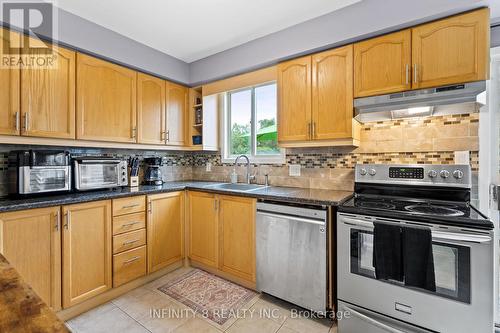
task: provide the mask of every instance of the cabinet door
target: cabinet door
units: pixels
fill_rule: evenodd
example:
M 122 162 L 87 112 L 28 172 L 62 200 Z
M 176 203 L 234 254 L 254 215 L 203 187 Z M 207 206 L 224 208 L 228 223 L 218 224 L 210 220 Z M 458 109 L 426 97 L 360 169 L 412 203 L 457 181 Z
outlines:
M 312 56 L 313 71 L 312 87 L 312 135 L 315 140 L 346 138 L 352 138 L 353 100 L 353 46 L 349 45 L 340 48 L 316 54 Z
M 62 234 L 63 254 L 63 307 L 66 308 L 82 302 L 107 290 L 112 287 L 112 241 L 111 218 L 111 201 L 98 201 L 88 203 L 63 206 L 63 230 Z
M 184 198 L 184 192 L 175 192 L 171 193 L 161 194 L 148 196 L 148 235 L 147 239 L 148 253 L 148 273 L 156 271 L 182 259 L 183 255 Z
M 215 268 L 218 268 L 218 238 L 217 203 L 215 194 L 196 192 L 189 192 L 188 196 L 189 208 L 189 258 Z
M 61 309 L 61 252 L 60 223 L 60 207 L 45 208 L 20 211 L 0 214 L 0 250 L 2 254 L 41 298 L 47 304 L 55 311 Z
M 411 29 L 405 30 L 375 38 L 370 39 L 354 44 L 354 97 L 360 97 L 384 94 L 408 90 L 411 90 Z
M 488 79 L 489 63 L 489 10 L 485 8 L 476 11 L 422 25 L 412 29 L 412 60 L 414 65 L 413 72 L 414 73 L 412 88 L 423 88 Z
M 166 110 L 166 145 L 183 146 L 187 144 L 187 131 L 186 127 L 187 121 L 188 89 L 183 86 L 167 82 L 166 83 Z
M 278 65 L 278 142 L 309 140 L 311 127 L 311 57 L 307 56 L 282 63 Z
M 0 134 L 9 135 L 20 135 L 20 68 L 0 68 Z M 19 34 L 0 28 L 0 56 L 8 55 L 8 50 L 4 49 L 6 47 L 10 47 L 11 43 L 15 44 L 20 43 L 21 38 Z
M 77 139 L 122 142 L 136 142 L 136 72 L 126 68 L 92 57 L 78 53 L 77 58 Z
M 146 144 L 165 144 L 165 81 L 146 74 L 138 73 L 137 82 L 137 104 L 138 126 L 138 142 Z
M 75 89 L 76 85 L 75 78 L 76 53 L 66 49 L 54 46 L 52 55 L 56 58 L 56 64 L 48 68 L 37 68 L 23 67 L 21 71 L 21 104 L 22 122 L 21 131 L 22 135 L 29 136 L 58 138 L 75 139 Z M 29 51 L 32 54 L 37 51 Z
M 255 218 L 256 200 L 248 198 L 228 196 L 220 196 L 220 200 L 219 223 L 222 243 L 220 248 L 220 269 L 223 271 L 251 282 L 255 282 L 256 269 L 255 238 Z

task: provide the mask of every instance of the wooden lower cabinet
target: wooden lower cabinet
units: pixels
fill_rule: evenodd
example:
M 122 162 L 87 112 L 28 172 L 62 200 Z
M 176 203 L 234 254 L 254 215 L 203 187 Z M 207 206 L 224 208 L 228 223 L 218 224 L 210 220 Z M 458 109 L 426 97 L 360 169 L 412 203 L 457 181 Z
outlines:
M 153 195 L 147 197 L 148 205 L 147 232 L 148 234 L 148 272 L 151 273 L 163 268 L 184 258 L 183 244 L 184 226 L 184 191 L 178 192 Z
M 188 196 L 189 206 L 189 259 L 195 261 L 225 273 L 224 276 L 232 276 L 255 284 L 256 269 L 255 264 L 255 213 L 256 199 L 197 192 L 189 192 Z
M 219 246 L 218 237 L 219 237 L 218 230 L 217 199 L 216 195 L 211 193 L 196 192 L 188 191 L 189 231 L 189 258 L 193 260 L 214 268 L 218 267 Z
M 113 256 L 113 287 L 117 287 L 133 280 L 142 276 L 146 275 L 146 246 L 136 248 L 117 254 Z
M 256 199 L 233 196 L 226 196 L 222 195 L 219 200 L 219 231 L 221 236 L 220 255 L 220 263 L 219 268 L 223 271 L 251 282 L 256 282 L 256 265 L 255 242 L 255 221 Z
M 55 207 L 19 211 L 0 214 L 0 252 L 19 273 L 22 277 L 42 299 L 46 303 L 55 311 L 61 309 L 61 255 L 60 220 L 60 207 Z
M 82 302 L 105 291 L 109 290 L 112 286 L 112 236 L 111 213 L 111 201 L 110 200 L 63 206 L 63 222 L 62 233 L 63 255 L 62 290 L 63 307 L 66 308 Z

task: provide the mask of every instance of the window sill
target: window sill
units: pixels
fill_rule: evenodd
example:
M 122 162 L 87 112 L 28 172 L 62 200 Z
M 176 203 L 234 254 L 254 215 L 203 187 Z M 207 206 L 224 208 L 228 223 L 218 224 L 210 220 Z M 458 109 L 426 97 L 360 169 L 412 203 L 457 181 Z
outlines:
M 284 165 L 286 162 L 286 158 L 283 154 L 282 156 L 263 157 L 259 157 L 257 158 L 248 156 L 251 164 L 277 164 Z M 223 157 L 222 159 L 222 163 L 227 164 L 234 164 L 235 160 L 238 157 L 236 156 L 232 157 Z M 244 159 L 240 159 L 239 163 L 244 163 L 245 161 Z

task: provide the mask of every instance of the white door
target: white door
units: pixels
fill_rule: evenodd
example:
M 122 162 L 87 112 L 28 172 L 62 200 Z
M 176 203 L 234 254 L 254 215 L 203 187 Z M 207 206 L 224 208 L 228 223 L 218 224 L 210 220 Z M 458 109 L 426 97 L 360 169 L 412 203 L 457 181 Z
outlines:
M 491 48 L 491 70 L 490 79 L 487 83 L 487 90 L 485 99 L 486 105 L 481 108 L 479 126 L 479 178 L 478 182 L 479 188 L 479 207 L 482 213 L 486 215 L 492 220 L 495 225 L 495 275 L 496 279 L 495 290 L 495 303 L 496 323 L 500 325 L 500 278 L 499 271 L 500 259 L 499 252 L 500 248 L 499 205 L 500 201 L 498 197 L 500 194 L 499 188 L 500 184 L 499 174 L 500 170 L 499 164 L 500 126 L 500 47 Z

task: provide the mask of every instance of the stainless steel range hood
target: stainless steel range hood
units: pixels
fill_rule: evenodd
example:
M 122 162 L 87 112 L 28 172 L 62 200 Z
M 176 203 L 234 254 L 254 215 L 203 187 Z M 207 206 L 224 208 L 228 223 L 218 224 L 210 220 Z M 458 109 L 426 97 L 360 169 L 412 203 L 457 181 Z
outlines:
M 445 114 L 463 113 L 463 107 L 449 107 L 455 105 L 467 106 L 467 110 L 478 110 L 480 105 L 477 101 L 477 96 L 486 90 L 486 81 L 474 82 L 440 87 L 423 89 L 377 96 L 358 98 L 354 100 L 355 118 L 361 122 L 381 121 L 412 117 L 418 117 Z

